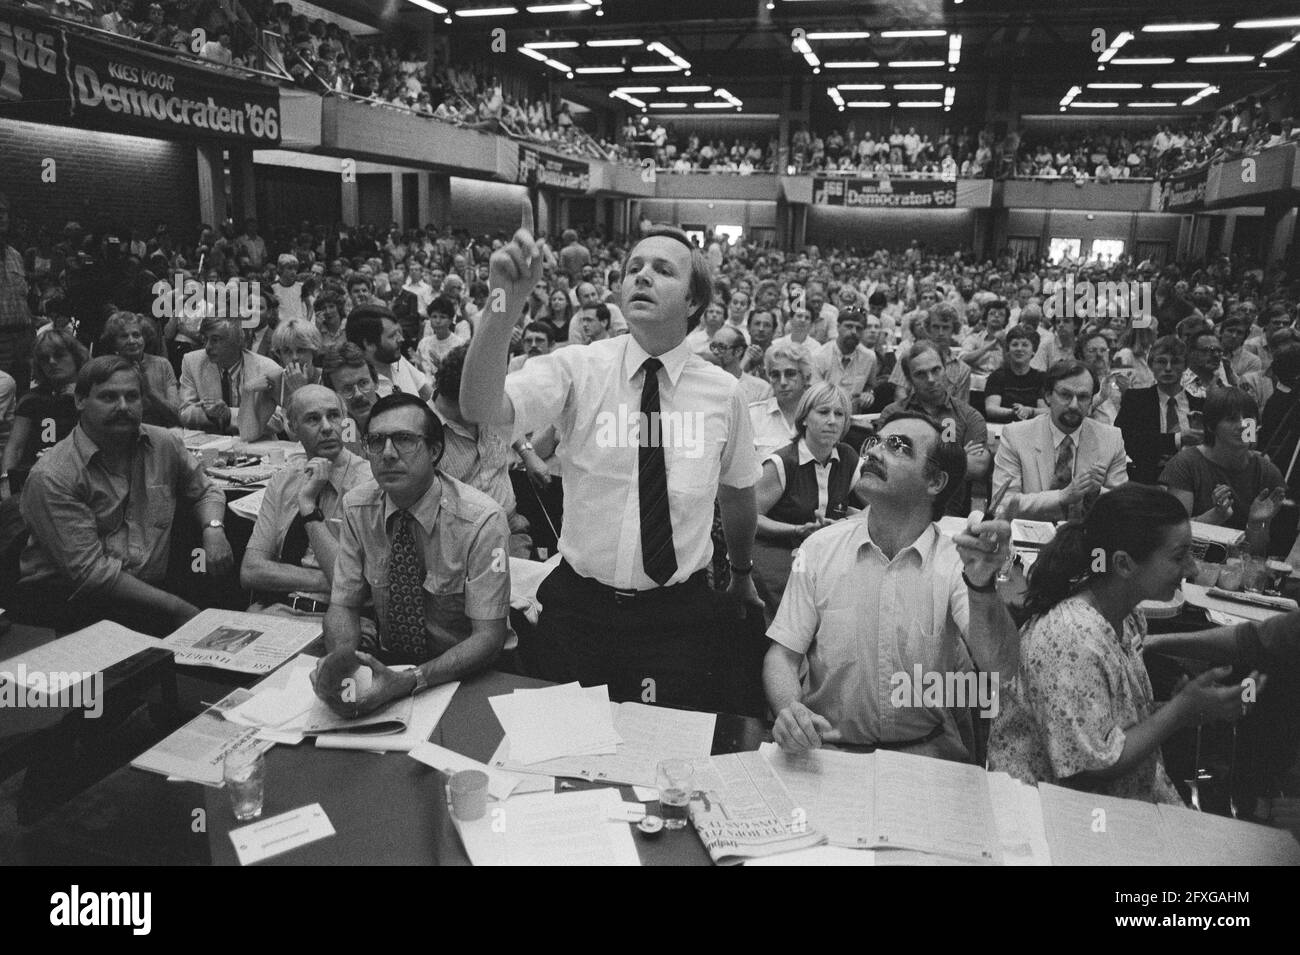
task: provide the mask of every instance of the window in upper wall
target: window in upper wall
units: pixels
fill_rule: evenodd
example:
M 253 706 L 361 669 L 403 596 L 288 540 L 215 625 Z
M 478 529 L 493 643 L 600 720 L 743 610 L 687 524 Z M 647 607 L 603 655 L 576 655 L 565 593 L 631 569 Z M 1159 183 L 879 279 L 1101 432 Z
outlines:
M 1075 238 L 1052 237 L 1050 241 L 1049 248 L 1049 259 L 1054 264 L 1059 264 L 1068 259 L 1073 261 L 1078 260 L 1081 250 L 1081 239 Z

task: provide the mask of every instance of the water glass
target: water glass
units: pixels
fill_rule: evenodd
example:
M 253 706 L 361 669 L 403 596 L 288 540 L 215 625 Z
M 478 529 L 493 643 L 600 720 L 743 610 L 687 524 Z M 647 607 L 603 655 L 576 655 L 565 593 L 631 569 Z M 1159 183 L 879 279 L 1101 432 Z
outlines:
M 244 746 L 229 752 L 224 759 L 223 770 L 223 779 L 230 798 L 235 818 L 241 822 L 248 822 L 259 818 L 263 811 L 265 783 L 265 756 L 261 750 L 253 746 Z
M 1207 588 L 1215 586 L 1218 582 L 1222 566 L 1213 562 L 1198 559 L 1196 563 L 1197 569 L 1195 580 L 1196 584 Z
M 1244 563 L 1241 558 L 1229 558 L 1219 572 L 1218 587 L 1227 591 L 1239 591 L 1242 587 L 1245 572 Z
M 671 759 L 658 762 L 656 780 L 659 789 L 660 805 L 660 814 L 664 821 L 665 828 L 671 830 L 684 828 L 687 822 L 690 798 L 694 788 L 694 779 L 693 766 L 689 760 Z

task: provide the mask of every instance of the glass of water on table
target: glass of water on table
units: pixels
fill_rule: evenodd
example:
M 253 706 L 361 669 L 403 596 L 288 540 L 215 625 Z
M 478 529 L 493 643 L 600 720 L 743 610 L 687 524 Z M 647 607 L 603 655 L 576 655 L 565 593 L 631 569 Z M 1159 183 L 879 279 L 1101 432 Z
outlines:
M 265 758 L 263 752 L 254 746 L 247 745 L 231 751 L 225 757 L 223 767 L 223 780 L 230 797 L 232 809 L 237 820 L 241 822 L 248 822 L 259 818 L 263 811 L 265 783 Z
M 670 759 L 658 762 L 656 774 L 656 782 L 659 790 L 660 812 L 666 830 L 684 829 L 688 819 L 689 803 L 694 787 L 694 777 L 692 764 L 689 760 L 677 759 Z

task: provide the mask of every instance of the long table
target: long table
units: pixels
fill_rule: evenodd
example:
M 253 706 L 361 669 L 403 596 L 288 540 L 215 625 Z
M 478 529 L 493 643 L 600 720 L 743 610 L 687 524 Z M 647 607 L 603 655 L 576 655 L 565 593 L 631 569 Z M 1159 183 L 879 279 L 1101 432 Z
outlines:
M 276 746 L 267 754 L 265 818 L 318 801 L 336 830 L 335 836 L 291 851 L 262 864 L 277 865 L 352 865 L 385 864 L 465 865 L 469 862 L 449 816 L 444 795 L 445 776 L 402 753 L 385 754 L 318 749 L 306 742 L 296 747 Z M 60 807 L 25 834 L 22 841 L 26 864 L 238 865 L 228 833 L 236 825 L 225 792 L 190 783 L 172 783 L 160 776 L 125 766 Z M 486 763 L 504 735 L 487 701 L 491 696 L 545 684 L 541 681 L 491 670 L 461 684 L 431 738 L 432 742 Z M 711 863 L 692 827 L 648 840 L 636 836 L 638 851 L 644 865 L 707 865 Z M 719 714 L 712 749 L 715 754 L 753 750 L 771 736 L 759 719 Z M 631 787 L 621 787 L 625 799 L 632 799 Z M 588 789 L 587 784 L 566 781 L 565 785 Z

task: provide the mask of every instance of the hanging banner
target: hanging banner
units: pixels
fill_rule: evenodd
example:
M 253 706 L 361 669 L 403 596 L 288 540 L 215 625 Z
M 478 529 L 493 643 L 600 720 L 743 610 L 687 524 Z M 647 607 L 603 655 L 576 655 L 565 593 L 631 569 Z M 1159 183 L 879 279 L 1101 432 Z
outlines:
M 1163 182 L 1161 201 L 1161 208 L 1165 211 L 1183 211 L 1201 207 L 1204 203 L 1209 170 L 1208 164 L 1200 169 L 1173 176 Z
M 35 19 L 0 12 L 0 117 L 53 120 L 75 125 L 172 137 L 210 137 L 276 146 L 280 140 L 279 88 L 238 78 L 162 55 L 96 40 Z
M 957 185 L 955 181 L 937 179 L 929 180 L 903 179 L 877 179 L 814 177 L 813 204 L 820 205 L 868 208 L 955 208 L 957 200 Z
M 590 188 L 590 168 L 587 163 L 546 155 L 529 146 L 519 145 L 519 164 L 516 182 L 534 187 L 540 186 L 565 190 L 585 192 Z

